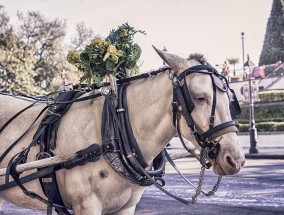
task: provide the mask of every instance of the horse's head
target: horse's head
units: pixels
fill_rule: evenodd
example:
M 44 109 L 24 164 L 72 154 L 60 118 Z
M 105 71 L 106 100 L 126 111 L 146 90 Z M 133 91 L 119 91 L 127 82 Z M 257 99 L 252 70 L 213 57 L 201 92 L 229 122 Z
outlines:
M 181 112 L 181 117 L 178 123 L 180 128 L 180 132 L 185 138 L 189 140 L 199 149 L 206 149 L 210 150 L 208 156 L 213 166 L 214 173 L 220 175 L 230 175 L 235 174 L 240 171 L 245 162 L 244 152 L 237 138 L 238 125 L 230 116 L 236 112 L 240 111 L 237 100 L 232 103 L 236 98 L 233 91 L 229 87 L 225 78 L 218 74 L 214 68 L 205 62 L 200 60 L 192 59 L 187 60 L 182 58 L 156 49 L 157 52 L 161 57 L 173 70 L 171 76 L 175 90 L 174 100 L 177 102 L 177 116 Z

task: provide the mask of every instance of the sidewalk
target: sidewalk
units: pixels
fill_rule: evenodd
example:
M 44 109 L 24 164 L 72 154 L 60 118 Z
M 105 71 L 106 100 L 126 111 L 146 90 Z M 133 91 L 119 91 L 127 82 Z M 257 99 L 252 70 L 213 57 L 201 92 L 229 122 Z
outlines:
M 240 142 L 248 159 L 284 159 L 284 132 L 269 132 L 261 133 L 259 132 L 257 136 L 257 142 L 256 146 L 258 150 L 258 153 L 254 154 L 249 154 L 250 142 L 250 138 L 249 133 L 240 133 L 238 136 Z M 183 150 L 183 147 L 178 137 L 174 137 L 170 142 L 170 144 L 169 149 L 178 150 Z
M 246 158 L 259 159 L 284 159 L 284 132 L 274 132 L 276 133 L 270 132 L 265 132 L 263 133 L 258 133 L 257 138 L 257 144 L 256 144 L 258 151 L 258 153 L 254 154 L 249 154 L 250 142 L 250 138 L 249 133 L 242 133 L 238 136 L 241 143 L 244 148 L 244 150 L 246 154 Z

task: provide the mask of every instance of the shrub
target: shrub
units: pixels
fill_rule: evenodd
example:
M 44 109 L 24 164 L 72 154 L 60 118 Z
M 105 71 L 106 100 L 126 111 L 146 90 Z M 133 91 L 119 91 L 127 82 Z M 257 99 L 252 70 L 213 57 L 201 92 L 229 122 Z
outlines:
M 278 101 L 284 101 L 284 90 L 272 90 L 270 91 L 265 91 L 259 92 L 259 98 L 261 103 L 273 102 Z
M 260 123 L 256 123 L 255 126 L 259 132 L 268 131 L 284 131 L 284 122 L 262 122 Z M 239 132 L 248 132 L 250 127 L 250 124 L 240 124 Z
M 266 122 L 284 122 L 284 118 L 263 118 L 261 119 L 255 119 L 256 124 L 257 123 Z M 248 124 L 250 121 L 249 117 L 248 119 L 237 119 L 238 122 L 242 124 Z
M 284 117 L 284 102 L 276 102 L 278 103 L 273 103 L 267 104 L 269 103 L 264 104 L 258 103 L 260 104 L 255 104 L 254 111 L 255 120 L 258 121 L 260 120 L 265 121 L 275 121 L 271 119 L 283 119 Z M 250 118 L 250 106 L 248 105 L 241 105 L 242 113 L 239 115 L 235 117 L 235 119 L 240 121 L 243 120 L 249 120 Z

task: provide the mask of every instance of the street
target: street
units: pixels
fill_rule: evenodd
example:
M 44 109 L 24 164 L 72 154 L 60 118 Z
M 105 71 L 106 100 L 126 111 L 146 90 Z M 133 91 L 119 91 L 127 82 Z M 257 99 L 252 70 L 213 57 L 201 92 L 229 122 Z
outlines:
M 201 195 L 196 204 L 187 206 L 167 196 L 153 186 L 147 188 L 140 202 L 137 207 L 135 215 L 172 215 L 177 214 L 181 215 L 190 214 L 198 215 L 217 214 L 228 215 L 232 214 L 245 215 L 251 215 L 255 214 L 260 215 L 284 214 L 284 160 L 248 159 L 241 172 L 234 176 L 229 176 L 223 177 L 219 189 L 214 196 L 208 197 Z M 167 165 L 166 172 L 166 188 L 170 191 L 179 196 L 184 198 L 189 199 L 193 196 L 195 191 L 189 186 L 175 173 L 171 166 Z M 183 158 L 176 162 L 180 169 L 187 177 L 190 181 L 197 185 L 200 168 L 200 164 L 192 158 Z M 19 208 L 6 202 L 3 205 L 1 214 L 10 215 L 30 214 L 31 215 L 42 215 L 47 213 L 40 211 L 35 211 Z M 210 191 L 217 178 L 209 169 L 206 173 L 203 191 Z
M 219 188 L 214 196 L 208 197 L 201 194 L 196 204 L 192 205 L 185 205 L 169 197 L 153 186 L 148 187 L 144 193 L 141 200 L 137 206 L 135 215 L 181 215 L 190 214 L 199 215 L 216 214 L 229 215 L 233 214 L 244 215 L 251 215 L 255 214 L 260 215 L 284 214 L 284 159 L 275 159 L 277 155 L 284 156 L 284 145 L 283 143 L 284 133 L 276 134 L 262 134 L 258 136 L 258 145 L 259 153 L 252 159 L 246 159 L 246 164 L 237 175 L 223 177 Z M 166 168 L 166 189 L 174 194 L 186 199 L 190 200 L 195 193 L 194 189 L 185 183 L 172 167 L 167 163 Z M 189 157 L 176 160 L 176 164 L 182 172 L 190 181 L 196 185 L 198 184 L 200 169 L 200 164 L 193 157 Z M 24 214 L 35 215 L 43 215 L 47 212 L 30 210 L 17 207 L 11 203 L 5 202 L 0 213 L 7 215 L 20 215 Z M 204 185 L 202 189 L 207 192 L 211 190 L 217 179 L 211 170 L 207 170 L 205 176 Z M 178 138 L 173 138 L 168 149 L 168 153 L 178 153 L 184 151 Z M 249 147 L 249 135 L 239 135 L 240 142 L 244 148 L 245 153 L 248 153 Z M 269 155 L 266 159 L 261 159 L 262 154 Z
M 219 189 L 215 195 L 211 197 L 206 197 L 201 195 L 197 203 L 193 205 L 185 205 L 169 197 L 162 193 L 153 186 L 148 188 L 143 195 L 142 199 L 138 205 L 136 215 L 153 215 L 192 214 L 197 215 L 218 214 L 227 215 L 234 214 L 249 215 L 256 214 L 261 215 L 280 214 L 284 214 L 284 160 L 259 160 L 247 159 L 247 163 L 243 168 L 240 173 L 235 176 L 229 176 L 223 177 Z M 194 194 L 194 190 L 187 186 L 177 174 L 170 174 L 165 177 L 169 180 L 167 185 L 169 190 L 182 197 L 189 199 Z M 199 164 L 191 158 L 186 158 L 177 162 L 183 171 L 187 173 L 188 178 L 197 185 L 198 180 Z M 205 177 L 206 183 L 204 190 L 209 191 L 217 179 L 209 170 L 209 174 Z

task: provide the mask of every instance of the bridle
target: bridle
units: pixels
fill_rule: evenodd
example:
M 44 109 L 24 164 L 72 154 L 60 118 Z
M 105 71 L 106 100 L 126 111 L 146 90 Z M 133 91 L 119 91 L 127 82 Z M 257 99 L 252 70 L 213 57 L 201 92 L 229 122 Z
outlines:
M 179 123 L 180 115 L 184 117 L 188 126 L 202 150 L 208 148 L 209 153 L 208 154 L 209 158 L 216 159 L 220 150 L 220 143 L 219 145 L 220 138 L 217 142 L 216 138 L 220 137 L 224 134 L 231 132 L 238 132 L 239 124 L 235 121 L 228 121 L 215 126 L 214 126 L 216 107 L 216 102 L 217 98 L 216 94 L 217 88 L 222 91 L 227 92 L 229 88 L 235 97 L 233 90 L 230 89 L 227 81 L 225 77 L 221 75 L 209 64 L 203 64 L 191 67 L 182 72 L 180 75 L 174 74 L 170 76 L 173 86 L 173 100 L 172 104 L 173 108 L 173 122 L 177 129 L 180 136 L 180 132 L 179 127 L 175 122 Z M 209 121 L 209 130 L 201 134 L 199 132 L 196 124 L 191 114 L 195 107 L 194 103 L 187 86 L 186 77 L 194 73 L 206 74 L 210 75 L 212 81 L 213 89 L 213 98 L 211 111 L 211 115 Z M 240 110 L 237 103 L 229 106 L 234 106 L 229 110 L 233 109 L 238 111 L 231 111 L 231 114 L 235 115 L 239 114 Z

